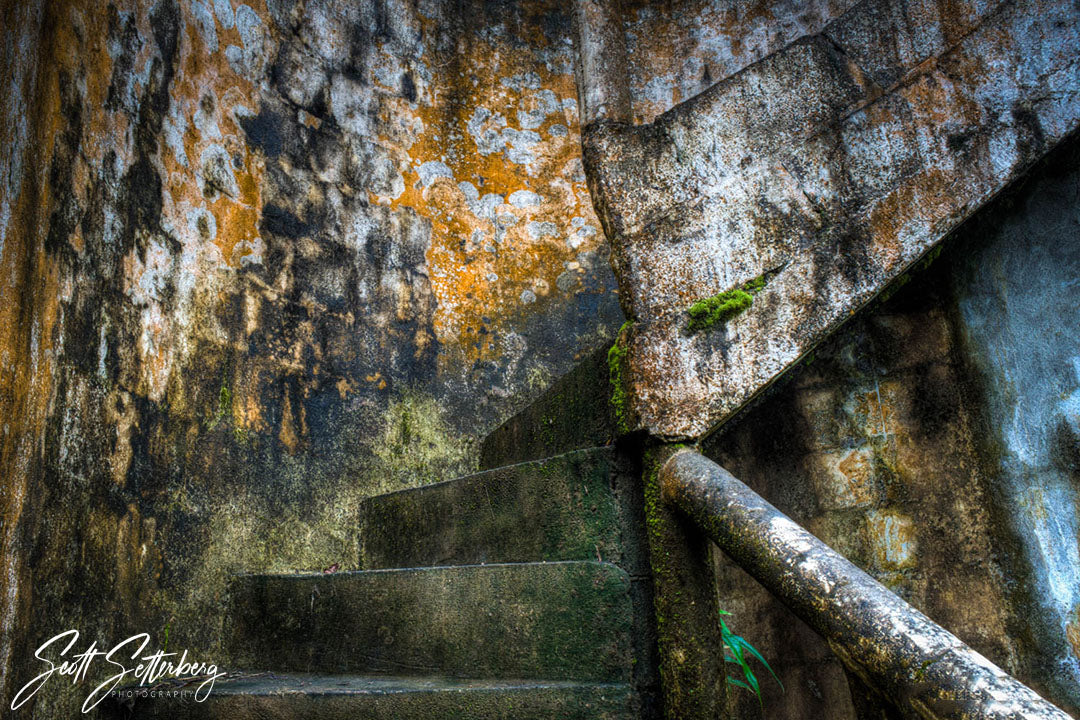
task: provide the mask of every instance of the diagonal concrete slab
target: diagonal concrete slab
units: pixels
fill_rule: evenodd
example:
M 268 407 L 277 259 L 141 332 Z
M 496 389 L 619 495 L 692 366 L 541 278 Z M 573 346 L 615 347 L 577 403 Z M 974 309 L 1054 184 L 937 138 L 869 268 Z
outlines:
M 613 247 L 612 257 L 624 310 L 632 320 L 618 338 L 626 352 L 614 354 L 624 407 L 619 408 L 624 430 L 644 429 L 663 439 L 697 438 L 716 428 L 934 247 L 944 236 L 1048 152 L 1080 123 L 1080 6 L 1060 0 L 987 3 L 980 13 L 949 13 L 944 2 L 912 10 L 876 0 L 857 5 L 818 34 L 797 41 L 641 127 L 599 118 L 587 126 L 583 138 L 590 188 Z

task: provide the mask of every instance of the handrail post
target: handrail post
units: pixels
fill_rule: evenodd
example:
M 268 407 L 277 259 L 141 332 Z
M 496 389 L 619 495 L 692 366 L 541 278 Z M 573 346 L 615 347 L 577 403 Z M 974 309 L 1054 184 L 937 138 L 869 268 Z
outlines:
M 891 703 L 906 717 L 940 720 L 1070 720 L 1068 716 L 921 613 L 786 516 L 714 462 L 696 452 L 684 449 L 669 455 L 658 475 L 663 502 L 682 511 L 734 560 L 825 639 L 847 669 Z
M 715 580 L 710 562 L 709 541 L 699 529 L 661 500 L 659 470 L 678 447 L 658 446 L 646 452 L 644 462 L 645 515 L 650 563 L 652 570 L 664 717 L 681 720 L 715 720 L 726 716 L 726 679 L 722 638 L 720 632 Z

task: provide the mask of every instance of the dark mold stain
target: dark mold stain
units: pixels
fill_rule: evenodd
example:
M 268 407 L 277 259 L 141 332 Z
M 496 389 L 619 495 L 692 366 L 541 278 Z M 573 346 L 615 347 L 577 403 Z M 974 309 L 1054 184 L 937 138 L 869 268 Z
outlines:
M 415 102 L 417 98 L 417 89 L 411 72 L 405 72 L 401 78 L 401 93 L 404 98 L 411 102 Z
M 284 121 L 276 112 L 264 108 L 258 115 L 240 118 L 239 122 L 246 135 L 249 144 L 259 149 L 269 158 L 276 158 L 281 155 L 284 143 L 280 129 Z
M 263 207 L 260 229 L 265 232 L 289 238 L 296 239 L 309 235 L 311 231 L 311 227 L 287 209 L 273 204 L 268 204 Z
M 133 99 L 133 88 L 135 77 L 133 70 L 135 58 L 141 48 L 141 43 L 133 16 L 127 16 L 121 28 L 121 18 L 115 6 L 110 4 L 108 8 L 108 40 L 120 47 L 120 53 L 114 61 L 112 75 L 105 105 L 106 109 L 114 111 L 122 109 L 133 110 L 130 104 Z
M 1012 116 L 1017 125 L 1018 135 L 1018 149 L 1021 156 L 1028 158 L 1038 158 L 1041 154 L 1046 145 L 1046 138 L 1037 114 L 1028 107 L 1016 104 L 1011 111 Z
M 45 241 L 45 250 L 51 254 L 62 256 L 73 262 L 74 252 L 67 240 L 79 224 L 82 212 L 73 188 L 73 170 L 80 148 L 83 129 L 82 101 L 73 78 L 64 71 L 58 75 L 62 117 L 66 118 L 66 123 L 57 140 L 49 174 L 49 182 L 57 198 L 55 207 L 50 216 L 48 230 Z

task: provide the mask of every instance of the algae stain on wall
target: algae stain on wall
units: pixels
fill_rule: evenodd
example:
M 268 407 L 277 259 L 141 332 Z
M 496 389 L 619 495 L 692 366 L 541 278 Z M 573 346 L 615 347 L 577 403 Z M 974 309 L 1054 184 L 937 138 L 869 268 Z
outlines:
M 420 390 L 407 389 L 391 401 L 386 413 L 386 422 L 382 435 L 373 444 L 372 451 L 374 456 L 370 471 L 380 492 L 389 492 L 407 487 L 433 483 L 467 473 L 475 469 L 474 440 L 452 429 L 445 417 L 445 410 L 434 398 Z

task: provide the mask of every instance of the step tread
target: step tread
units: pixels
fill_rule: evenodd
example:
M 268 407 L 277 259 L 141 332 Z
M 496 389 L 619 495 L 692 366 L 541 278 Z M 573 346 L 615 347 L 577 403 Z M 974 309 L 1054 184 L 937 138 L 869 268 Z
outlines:
M 435 484 L 369 498 L 361 506 L 361 555 L 364 568 L 375 568 L 569 560 L 601 560 L 619 562 L 622 556 L 618 502 L 613 489 L 614 456 L 611 448 L 589 448 L 554 457 L 491 470 Z
M 297 672 L 361 673 L 618 681 L 627 680 L 632 666 L 630 632 L 632 617 L 629 576 L 615 565 L 590 561 L 570 561 L 370 570 L 328 574 L 250 575 L 237 577 L 232 588 L 233 609 L 226 638 L 229 654 L 237 667 L 268 667 Z
M 340 675 L 308 673 L 268 672 L 231 673 L 215 682 L 211 695 L 245 694 L 258 695 L 277 695 L 294 694 L 317 695 L 391 694 L 404 692 L 491 691 L 547 688 L 561 689 L 582 687 L 620 689 L 628 688 L 627 683 L 528 679 L 477 679 L 429 676 L 425 677 L 384 675 Z M 195 686 L 188 684 L 187 690 Z
M 504 680 L 374 675 L 326 675 L 306 673 L 257 672 L 234 674 L 218 680 L 201 703 L 192 698 L 123 696 L 109 708 L 119 717 L 204 718 L 322 718 L 326 720 L 372 718 L 422 718 L 435 717 L 482 720 L 512 716 L 518 718 L 635 718 L 636 699 L 629 685 L 620 683 L 514 679 Z M 157 691 L 180 689 L 178 685 L 156 685 Z M 193 693 L 194 685 L 189 684 L 182 689 Z

